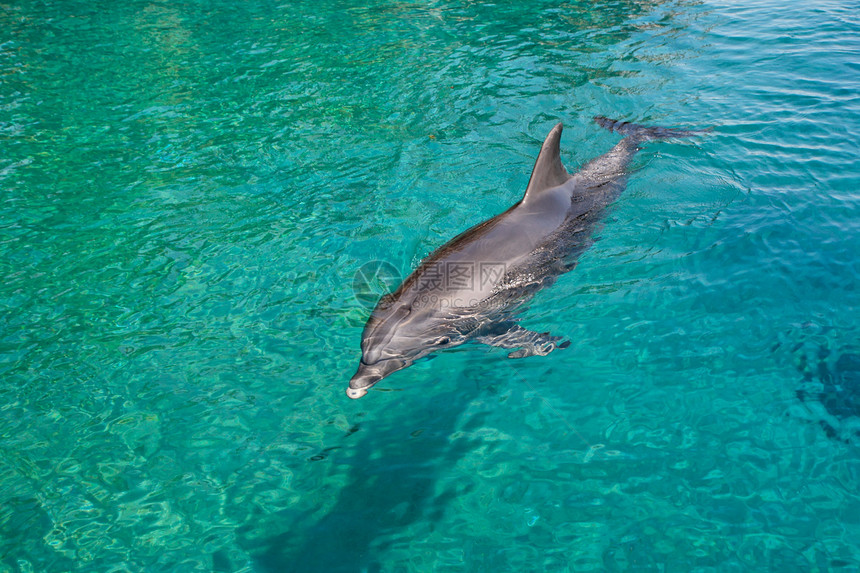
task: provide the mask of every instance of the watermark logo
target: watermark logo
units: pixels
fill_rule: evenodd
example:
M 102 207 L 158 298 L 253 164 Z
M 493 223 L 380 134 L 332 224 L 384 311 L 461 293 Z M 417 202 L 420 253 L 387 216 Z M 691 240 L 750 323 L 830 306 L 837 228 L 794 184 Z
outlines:
M 353 279 L 353 292 L 356 299 L 363 308 L 372 309 L 383 295 L 393 292 L 401 282 L 402 278 L 397 268 L 389 263 L 382 261 L 371 261 L 362 265 L 356 272 Z
M 505 262 L 469 261 L 426 262 L 417 270 L 413 287 L 415 297 L 409 301 L 414 308 L 431 307 L 439 309 L 469 308 L 489 310 L 505 302 L 490 294 L 506 281 L 507 270 Z M 393 292 L 403 280 L 396 267 L 389 263 L 381 261 L 371 261 L 363 265 L 356 271 L 353 281 L 353 291 L 356 299 L 364 308 L 373 309 L 382 296 Z
M 422 292 L 465 291 L 481 291 L 489 289 L 503 281 L 506 273 L 506 264 L 502 262 L 467 262 L 458 261 L 454 262 L 434 262 L 423 266 L 418 276 L 418 287 Z

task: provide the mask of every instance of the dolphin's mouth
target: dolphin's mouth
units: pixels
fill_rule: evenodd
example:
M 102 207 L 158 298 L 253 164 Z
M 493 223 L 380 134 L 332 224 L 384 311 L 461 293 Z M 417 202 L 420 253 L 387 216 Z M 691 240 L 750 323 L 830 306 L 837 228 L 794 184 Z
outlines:
M 349 398 L 356 399 L 360 398 L 367 394 L 367 390 L 390 374 L 407 366 L 408 362 L 397 359 L 387 359 L 371 364 L 367 364 L 362 360 L 359 365 L 357 372 L 351 379 L 348 387 L 346 393 Z
M 367 388 L 356 388 L 348 387 L 346 391 L 347 396 L 352 399 L 357 399 L 362 397 L 367 394 Z
M 382 376 L 372 371 L 372 368 L 363 363 L 361 363 L 357 372 L 352 378 L 346 391 L 348 397 L 354 399 L 360 398 L 367 394 L 368 389 L 384 378 Z

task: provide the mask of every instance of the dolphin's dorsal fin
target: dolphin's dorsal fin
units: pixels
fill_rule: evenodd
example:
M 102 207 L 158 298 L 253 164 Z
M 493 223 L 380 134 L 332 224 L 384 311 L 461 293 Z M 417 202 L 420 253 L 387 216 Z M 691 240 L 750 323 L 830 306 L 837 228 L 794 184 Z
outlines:
M 530 180 L 523 198 L 523 202 L 527 202 L 532 198 L 536 197 L 544 190 L 556 187 L 564 183 L 571 177 L 563 166 L 560 157 L 560 140 L 563 128 L 562 123 L 558 123 L 550 132 L 544 142 L 533 169 Z

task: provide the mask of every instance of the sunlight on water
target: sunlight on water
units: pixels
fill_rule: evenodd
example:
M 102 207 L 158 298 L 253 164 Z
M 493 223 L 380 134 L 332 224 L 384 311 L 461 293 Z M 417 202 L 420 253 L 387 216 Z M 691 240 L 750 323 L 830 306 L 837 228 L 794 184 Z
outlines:
M 860 569 L 860 349 L 857 339 L 860 153 L 860 20 L 849 2 L 719 4 L 689 1 L 538 2 L 513 6 L 475 3 L 40 3 L 27 0 L 0 9 L 0 411 L 0 571 L 823 571 Z M 369 261 L 385 261 L 404 277 L 434 248 L 520 199 L 541 142 L 555 122 L 565 122 L 561 156 L 570 171 L 611 148 L 619 138 L 593 124 L 595 114 L 644 123 L 714 129 L 696 140 L 649 142 L 635 160 L 629 185 L 577 267 L 526 305 L 522 325 L 571 339 L 569 349 L 515 362 L 501 349 L 469 344 L 386 378 L 358 403 L 342 393 L 358 362 L 360 333 L 369 309 L 353 294 L 354 273 Z

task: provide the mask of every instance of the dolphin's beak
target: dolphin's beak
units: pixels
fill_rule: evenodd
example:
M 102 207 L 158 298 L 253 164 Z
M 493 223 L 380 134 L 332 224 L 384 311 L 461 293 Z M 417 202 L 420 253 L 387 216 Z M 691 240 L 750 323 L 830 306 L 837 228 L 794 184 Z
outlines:
M 360 398 L 367 394 L 367 390 L 382 379 L 384 377 L 376 372 L 374 367 L 361 363 L 356 373 L 351 379 L 346 393 L 349 398 L 356 399 Z
M 361 362 L 356 373 L 351 379 L 346 393 L 349 398 L 356 399 L 360 398 L 367 394 L 367 390 L 384 378 L 390 374 L 407 366 L 408 365 L 405 361 L 394 359 L 383 360 L 371 365 Z

